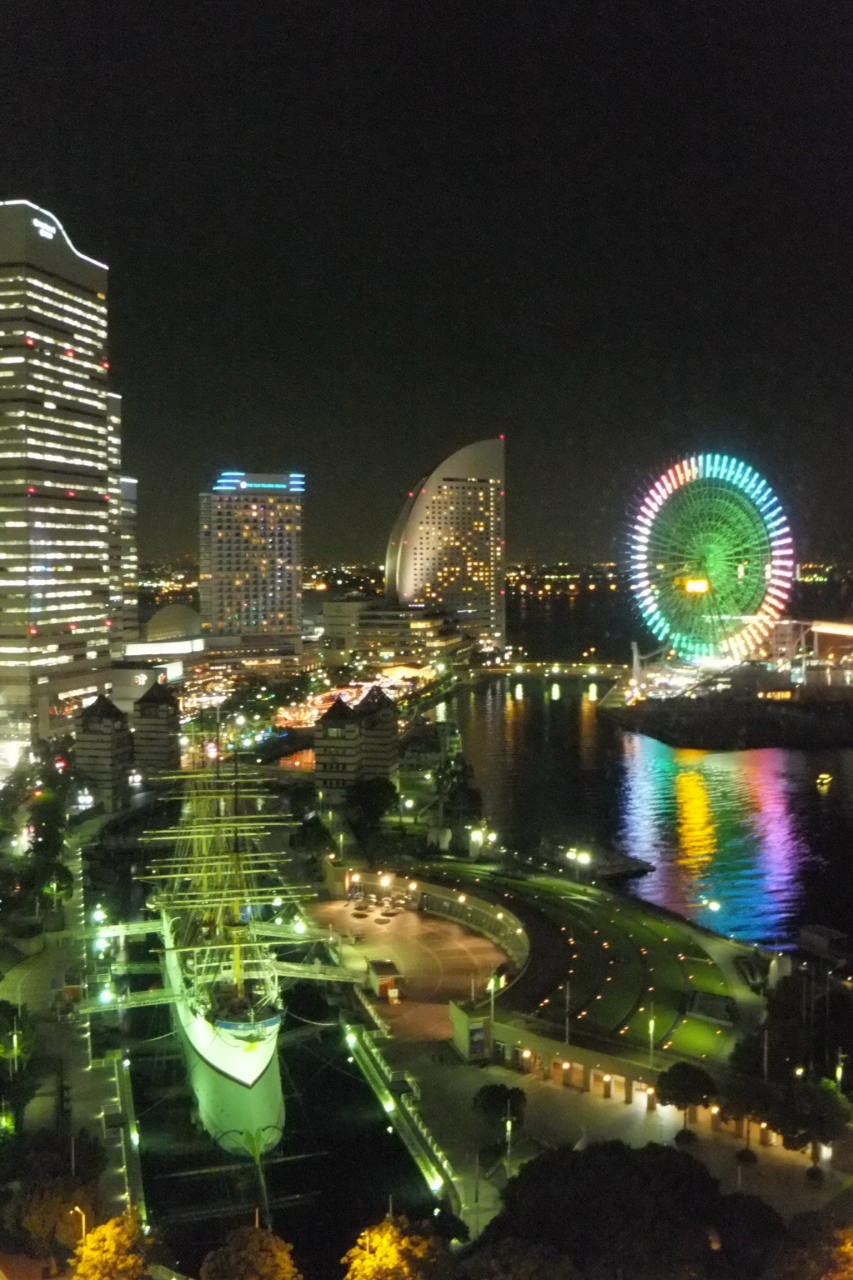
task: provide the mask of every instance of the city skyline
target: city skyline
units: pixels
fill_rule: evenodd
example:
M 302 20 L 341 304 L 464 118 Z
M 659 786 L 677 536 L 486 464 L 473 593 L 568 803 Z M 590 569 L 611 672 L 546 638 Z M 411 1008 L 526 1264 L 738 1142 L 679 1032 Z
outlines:
M 495 15 L 476 3 L 446 23 L 327 6 L 306 14 L 267 4 L 215 19 L 190 0 L 177 16 L 140 3 L 131 16 L 112 10 L 94 27 L 82 13 L 13 15 L 1 60 L 9 126 L 4 136 L 4 192 L 56 210 L 74 238 L 111 263 L 119 283 L 112 322 L 115 389 L 124 395 L 130 470 L 140 475 L 140 538 L 146 555 L 194 548 L 194 496 L 222 467 L 299 468 L 313 477 L 308 558 L 375 559 L 411 477 L 471 439 L 506 432 L 513 496 L 506 532 L 510 559 L 610 559 L 620 547 L 621 516 L 645 478 L 685 453 L 714 450 L 746 458 L 780 494 L 805 557 L 851 554 L 843 478 L 853 467 L 848 419 L 852 402 L 843 123 L 851 109 L 843 6 L 821 17 L 793 2 L 781 27 L 767 14 L 723 5 L 720 15 L 652 3 L 640 14 L 573 14 L 555 3 Z M 105 106 L 120 147 L 101 145 Z M 40 57 L 14 54 L 36 40 Z M 184 29 L 199 33 L 190 58 Z

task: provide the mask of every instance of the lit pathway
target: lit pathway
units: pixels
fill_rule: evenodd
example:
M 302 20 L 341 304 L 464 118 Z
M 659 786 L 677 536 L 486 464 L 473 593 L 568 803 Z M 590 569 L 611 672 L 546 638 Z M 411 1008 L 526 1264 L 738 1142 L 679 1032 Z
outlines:
M 55 1011 L 55 995 L 63 987 L 66 970 L 84 968 L 84 945 L 77 935 L 85 927 L 82 894 L 81 844 L 92 835 L 92 823 L 74 829 L 66 847 L 65 860 L 74 876 L 74 897 L 65 905 L 66 929 L 60 934 L 45 933 L 45 949 L 13 966 L 0 981 L 0 999 L 25 1005 L 35 1020 L 37 1036 L 45 1056 L 61 1061 L 64 1081 L 70 1088 L 71 1111 L 70 1128 L 75 1135 L 82 1127 L 105 1143 L 107 1166 L 99 1184 L 100 1211 L 104 1219 L 122 1213 L 128 1206 L 128 1186 L 122 1130 L 105 1124 L 105 1117 L 122 1111 L 114 1063 L 92 1064 L 89 1017 L 60 1022 Z M 51 1106 L 46 1092 L 38 1092 L 39 1106 L 28 1110 L 27 1121 L 37 1127 L 53 1125 L 59 1099 Z

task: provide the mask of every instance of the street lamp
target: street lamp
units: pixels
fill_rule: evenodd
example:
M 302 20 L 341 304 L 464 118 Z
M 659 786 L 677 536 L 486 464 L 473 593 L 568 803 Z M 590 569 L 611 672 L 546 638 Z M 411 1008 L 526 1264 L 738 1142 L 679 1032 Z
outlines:
M 85 1243 L 87 1236 L 87 1216 L 83 1209 L 76 1204 L 68 1213 L 76 1213 L 80 1215 L 82 1227 L 82 1242 Z

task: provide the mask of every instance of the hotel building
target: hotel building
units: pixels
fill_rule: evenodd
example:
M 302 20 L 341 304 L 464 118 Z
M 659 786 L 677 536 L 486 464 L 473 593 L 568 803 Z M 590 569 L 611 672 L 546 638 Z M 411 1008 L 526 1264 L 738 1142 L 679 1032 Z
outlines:
M 212 638 L 266 639 L 272 644 L 299 650 L 301 640 L 302 604 L 302 508 L 305 476 L 301 473 L 259 474 L 230 471 L 222 473 L 210 491 L 200 494 L 200 601 L 203 626 Z
M 386 594 L 393 603 L 440 610 L 456 617 L 462 629 L 478 639 L 485 647 L 502 647 L 505 640 L 504 539 L 505 470 L 503 437 L 478 442 L 455 452 L 411 491 L 392 531 L 386 557 Z
M 90 698 L 103 688 L 103 667 L 108 663 L 113 615 L 110 554 L 119 488 L 120 418 L 118 399 L 107 395 L 107 267 L 75 249 L 57 217 L 26 200 L 0 202 L 0 766 L 11 764 L 26 741 L 68 729 L 68 722 L 58 715 L 76 700 Z

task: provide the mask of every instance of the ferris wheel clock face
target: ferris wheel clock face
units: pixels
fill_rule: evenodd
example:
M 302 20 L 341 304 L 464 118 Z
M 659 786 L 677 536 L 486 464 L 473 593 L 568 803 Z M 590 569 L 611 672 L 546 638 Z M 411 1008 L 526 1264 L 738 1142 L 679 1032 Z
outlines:
M 700 454 L 677 462 L 653 484 L 639 505 L 630 536 L 630 573 L 632 589 L 644 620 L 657 639 L 686 660 L 727 659 L 738 663 L 759 648 L 786 605 L 793 573 L 793 549 L 788 522 L 778 500 L 767 482 L 744 462 L 720 454 Z

